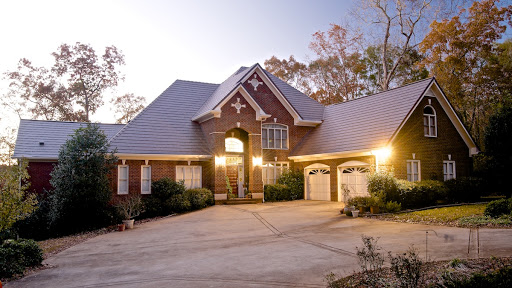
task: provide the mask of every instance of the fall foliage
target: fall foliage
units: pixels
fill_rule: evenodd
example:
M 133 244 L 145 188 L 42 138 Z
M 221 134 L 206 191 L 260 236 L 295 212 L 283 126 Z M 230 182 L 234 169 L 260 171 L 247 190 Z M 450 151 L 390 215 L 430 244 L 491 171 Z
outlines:
M 140 96 L 136 96 L 132 93 L 128 93 L 117 97 L 111 100 L 110 102 L 113 106 L 116 117 L 116 123 L 127 123 L 133 119 L 138 113 L 144 109 L 144 105 L 146 101 L 145 97 Z

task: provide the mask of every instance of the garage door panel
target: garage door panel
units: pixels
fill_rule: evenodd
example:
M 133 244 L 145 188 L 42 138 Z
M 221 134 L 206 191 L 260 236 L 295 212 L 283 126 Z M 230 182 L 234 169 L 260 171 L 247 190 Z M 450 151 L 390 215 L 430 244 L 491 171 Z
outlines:
M 330 201 L 330 173 L 329 169 L 313 169 L 308 171 L 307 172 L 307 195 L 306 199 L 311 200 L 321 200 Z

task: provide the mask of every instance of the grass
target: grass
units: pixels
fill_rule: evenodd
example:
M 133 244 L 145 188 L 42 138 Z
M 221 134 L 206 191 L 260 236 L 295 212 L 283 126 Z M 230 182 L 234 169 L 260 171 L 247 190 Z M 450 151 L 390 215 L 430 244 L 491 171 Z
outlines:
M 379 217 L 384 220 L 388 220 L 400 222 L 413 223 L 440 225 L 463 227 L 472 227 L 481 226 L 505 228 L 512 227 L 512 217 L 506 216 L 495 219 L 483 215 L 486 205 L 487 204 L 477 204 L 473 205 L 466 205 L 450 207 L 437 208 L 420 211 L 397 214 L 387 215 Z

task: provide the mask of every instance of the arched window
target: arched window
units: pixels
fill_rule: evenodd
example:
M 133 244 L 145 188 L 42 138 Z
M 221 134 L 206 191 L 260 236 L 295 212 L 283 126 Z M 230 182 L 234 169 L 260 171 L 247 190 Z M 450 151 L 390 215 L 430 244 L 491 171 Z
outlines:
M 226 152 L 240 152 L 240 153 L 244 152 L 243 149 L 243 143 L 240 139 L 230 137 L 225 139 L 225 148 Z
M 437 135 L 437 124 L 436 115 L 435 111 L 433 107 L 429 105 L 428 105 L 424 107 L 423 115 L 424 129 L 424 136 L 429 137 L 436 137 Z
M 262 124 L 262 149 L 288 149 L 288 127 L 284 125 L 280 124 Z

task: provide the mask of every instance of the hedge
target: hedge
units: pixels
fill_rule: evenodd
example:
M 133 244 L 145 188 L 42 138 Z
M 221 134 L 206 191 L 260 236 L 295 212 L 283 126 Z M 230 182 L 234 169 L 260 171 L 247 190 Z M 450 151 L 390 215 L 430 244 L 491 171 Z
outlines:
M 22 274 L 26 268 L 36 266 L 41 264 L 43 260 L 43 254 L 41 249 L 35 241 L 31 239 L 23 239 L 15 240 L 9 239 L 11 240 L 5 240 L 0 247 L 0 278 L 9 278 L 15 275 Z
M 276 201 L 284 201 L 293 200 L 290 188 L 286 185 L 280 184 L 270 184 L 264 186 L 264 197 L 265 201 L 273 202 Z

